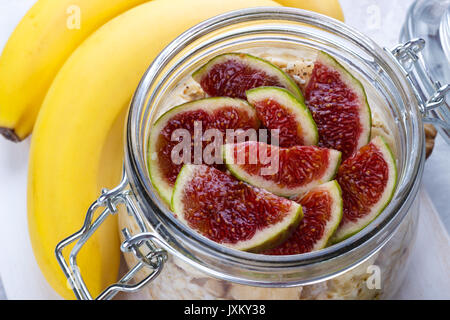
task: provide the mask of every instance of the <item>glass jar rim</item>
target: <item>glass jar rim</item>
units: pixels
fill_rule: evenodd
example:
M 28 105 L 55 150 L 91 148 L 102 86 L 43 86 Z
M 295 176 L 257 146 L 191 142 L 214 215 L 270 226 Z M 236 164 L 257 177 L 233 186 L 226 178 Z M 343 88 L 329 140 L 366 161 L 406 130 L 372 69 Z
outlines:
M 125 166 L 131 189 L 145 201 L 145 207 L 153 211 L 152 215 L 163 217 L 165 223 L 164 228 L 169 228 L 188 244 L 214 257 L 228 259 L 235 262 L 246 262 L 254 268 L 289 268 L 320 263 L 351 254 L 355 250 L 367 244 L 372 240 L 372 245 L 367 247 L 366 256 L 360 258 L 358 263 L 363 261 L 388 241 L 407 212 L 418 190 L 423 169 L 424 155 L 424 139 L 421 133 L 422 125 L 420 114 L 413 90 L 410 86 L 401 67 L 391 55 L 361 33 L 338 21 L 319 14 L 298 9 L 282 7 L 258 7 L 237 10 L 214 17 L 196 25 L 176 38 L 162 51 L 147 70 L 138 87 L 131 103 L 127 124 Z M 142 125 L 142 116 L 153 97 L 149 90 L 155 83 L 163 68 L 169 64 L 173 57 L 190 43 L 209 33 L 242 21 L 263 20 L 272 20 L 274 19 L 299 22 L 332 32 L 368 50 L 381 61 L 385 62 L 385 68 L 390 69 L 405 103 L 413 105 L 416 113 L 411 116 L 412 128 L 410 134 L 413 141 L 404 171 L 399 179 L 396 192 L 397 196 L 371 224 L 354 236 L 339 243 L 319 251 L 289 256 L 264 256 L 230 249 L 205 238 L 189 228 L 181 224 L 159 200 L 151 186 L 146 165 L 141 154 L 143 145 L 147 142 L 139 130 Z M 166 249 L 206 272 L 232 281 L 266 285 L 258 282 L 246 281 L 232 275 L 224 276 L 202 264 L 196 263 L 168 245 Z M 349 265 L 345 270 L 353 266 Z

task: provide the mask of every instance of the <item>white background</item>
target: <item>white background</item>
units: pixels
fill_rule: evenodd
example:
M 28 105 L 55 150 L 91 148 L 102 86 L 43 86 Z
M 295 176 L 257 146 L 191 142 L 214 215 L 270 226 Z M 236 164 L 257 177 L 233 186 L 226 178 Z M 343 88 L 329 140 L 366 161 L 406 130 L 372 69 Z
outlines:
M 15 145 L 0 138 L 0 219 L 1 223 L 0 228 L 0 275 L 9 299 L 29 299 L 58 298 L 43 278 L 33 258 L 27 230 L 26 211 L 26 180 L 29 140 Z M 432 212 L 429 216 L 422 217 L 423 222 L 420 227 L 418 239 L 407 281 L 398 298 L 450 298 L 450 270 L 448 257 L 442 257 L 442 250 L 449 254 L 448 238 L 437 215 L 433 214 L 433 206 L 429 201 L 428 194 L 449 231 L 450 229 L 450 211 L 447 198 L 450 193 L 450 171 L 449 167 L 450 149 L 439 136 L 434 153 L 427 162 L 424 177 L 423 207 L 423 211 Z M 398 37 L 408 6 L 413 2 L 409 0 L 341 0 L 347 23 L 369 36 L 380 44 L 390 48 L 398 43 Z M 0 0 L 0 51 L 15 26 L 35 0 Z M 6 297 L 0 283 L 0 299 Z

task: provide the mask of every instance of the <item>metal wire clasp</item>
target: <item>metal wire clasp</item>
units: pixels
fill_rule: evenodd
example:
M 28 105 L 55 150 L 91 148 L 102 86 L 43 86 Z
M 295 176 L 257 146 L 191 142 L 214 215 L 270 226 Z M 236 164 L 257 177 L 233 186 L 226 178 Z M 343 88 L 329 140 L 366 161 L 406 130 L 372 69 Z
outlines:
M 419 59 L 418 53 L 424 49 L 425 45 L 425 39 L 415 39 L 405 42 L 407 43 L 397 45 L 392 51 L 392 53 L 394 56 L 408 73 L 414 67 L 414 63 Z
M 411 84 L 419 103 L 420 110 L 423 116 L 423 120 L 446 130 L 450 130 L 450 109 L 446 102 L 446 97 L 450 90 L 450 84 L 441 85 L 441 83 L 432 79 L 425 62 L 421 57 L 420 53 L 425 47 L 425 39 L 416 38 L 398 45 L 390 51 L 385 50 L 390 53 L 403 69 L 407 78 Z
M 445 84 L 447 85 L 440 86 L 436 91 L 429 99 L 426 103 L 426 109 L 425 111 L 427 112 L 440 107 L 445 103 L 445 100 L 448 93 L 450 93 L 450 84 Z
M 124 172 L 120 185 L 111 190 L 102 189 L 102 194 L 88 209 L 83 227 L 77 232 L 58 243 L 55 250 L 56 257 L 75 294 L 76 298 L 82 300 L 93 300 L 93 299 L 83 279 L 77 264 L 77 255 L 82 247 L 98 228 L 107 217 L 117 212 L 117 205 L 121 204 L 125 205 L 128 213 L 134 217 L 142 233 L 132 236 L 127 228 L 122 230 L 125 239 L 120 249 L 124 252 L 133 252 L 138 259 L 140 261 L 130 270 L 116 283 L 111 285 L 107 288 L 95 299 L 100 300 L 106 300 L 111 299 L 119 292 L 135 292 L 144 286 L 160 274 L 167 257 L 165 250 L 159 248 L 155 246 L 154 241 L 160 243 L 156 235 L 150 232 L 143 221 L 130 197 L 130 192 L 127 188 L 128 182 Z M 64 248 L 75 242 L 75 244 L 69 254 L 69 262 L 67 262 L 62 252 Z M 144 267 L 148 273 L 145 278 L 139 281 L 134 281 L 137 273 Z M 94 221 L 94 214 L 99 208 L 104 208 L 98 217 Z

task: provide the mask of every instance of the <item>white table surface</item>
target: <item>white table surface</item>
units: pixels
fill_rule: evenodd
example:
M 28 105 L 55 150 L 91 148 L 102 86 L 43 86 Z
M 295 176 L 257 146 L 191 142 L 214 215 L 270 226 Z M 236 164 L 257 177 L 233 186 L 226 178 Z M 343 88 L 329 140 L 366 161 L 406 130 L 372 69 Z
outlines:
M 2 253 L 0 257 L 0 298 L 19 299 L 59 299 L 58 295 L 52 290 L 43 277 L 34 259 L 28 235 L 26 215 L 26 187 L 29 140 L 16 145 L 0 138 L 0 201 L 2 205 L 0 211 L 0 249 Z M 412 254 L 412 259 L 405 282 L 397 296 L 400 299 L 450 299 L 450 241 L 446 228 L 450 231 L 450 210 L 446 199 L 450 193 L 450 171 L 449 167 L 450 149 L 439 136 L 436 142 L 436 148 L 431 158 L 427 161 L 422 188 L 419 196 L 422 197 L 420 222 L 417 241 Z M 382 45 L 392 47 L 397 44 L 399 31 L 408 7 L 412 0 L 341 0 L 347 23 L 363 32 Z M 15 26 L 35 0 L 0 0 L 0 51 Z

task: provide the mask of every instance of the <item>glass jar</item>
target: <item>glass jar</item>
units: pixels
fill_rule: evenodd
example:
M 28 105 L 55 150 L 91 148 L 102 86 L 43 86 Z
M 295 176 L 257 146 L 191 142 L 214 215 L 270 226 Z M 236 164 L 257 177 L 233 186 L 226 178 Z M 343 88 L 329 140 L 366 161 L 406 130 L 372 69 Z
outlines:
M 389 298 L 397 291 L 404 277 L 408 260 L 416 235 L 419 206 L 417 194 L 424 167 L 424 137 L 422 120 L 430 102 L 439 103 L 440 99 L 430 100 L 417 94 L 418 90 L 408 73 L 409 65 L 421 47 L 421 41 L 412 41 L 391 51 L 381 48 L 365 36 L 340 22 L 315 13 L 289 8 L 275 8 L 243 9 L 218 16 L 201 23 L 182 34 L 162 51 L 144 75 L 132 100 L 127 120 L 124 177 L 120 185 L 113 190 L 105 191 L 89 210 L 85 225 L 79 232 L 62 241 L 57 248 L 57 257 L 66 275 L 70 279 L 77 297 L 81 299 L 92 299 L 76 266 L 76 256 L 83 245 L 105 218 L 118 211 L 123 242 L 120 246 L 131 269 L 119 282 L 106 289 L 98 298 L 103 299 L 111 298 L 118 291 L 132 292 L 141 289 L 141 297 L 159 299 L 266 299 L 363 298 Z M 398 184 L 393 199 L 383 212 L 368 226 L 352 237 L 319 251 L 289 256 L 268 256 L 249 253 L 226 248 L 198 234 L 178 221 L 158 196 L 150 180 L 147 168 L 147 143 L 151 128 L 167 98 L 181 80 L 206 61 L 219 53 L 249 49 L 256 47 L 276 47 L 303 48 L 326 51 L 348 67 L 364 82 L 370 103 L 381 107 L 376 110 L 382 114 L 391 133 L 398 169 Z M 68 263 L 62 255 L 63 248 L 75 241 Z M 99 208 L 106 208 L 94 222 L 94 212 Z

